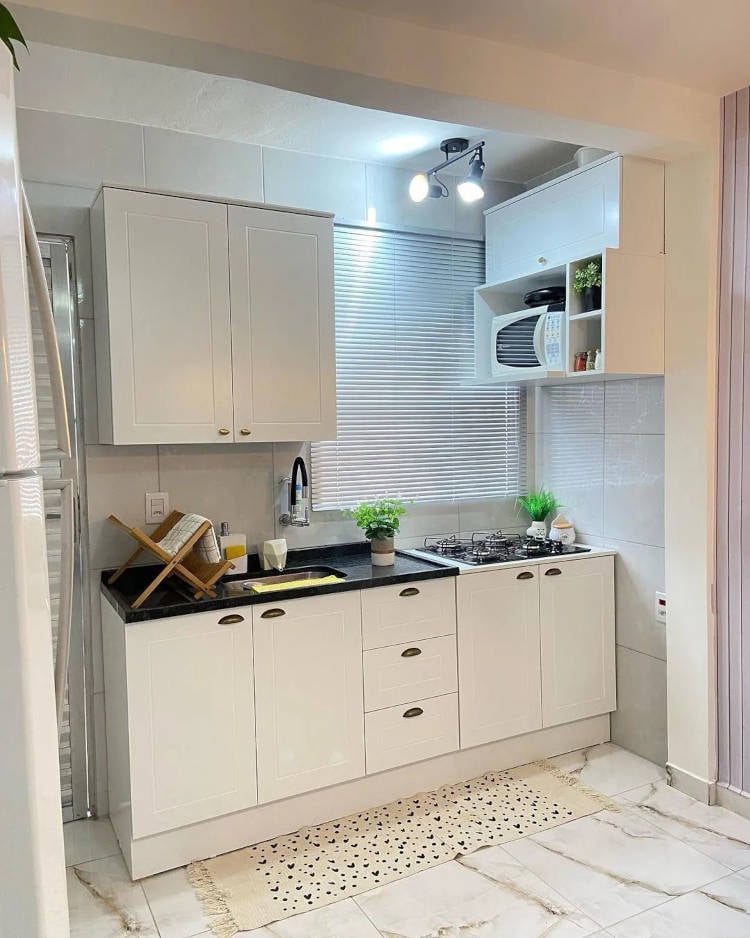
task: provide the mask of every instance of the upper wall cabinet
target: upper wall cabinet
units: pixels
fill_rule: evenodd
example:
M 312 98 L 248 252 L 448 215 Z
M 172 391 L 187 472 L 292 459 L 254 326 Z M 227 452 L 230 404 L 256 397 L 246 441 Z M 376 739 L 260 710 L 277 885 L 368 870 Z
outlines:
M 332 221 L 327 215 L 245 206 L 104 187 L 92 209 L 100 443 L 121 444 L 188 443 L 309 440 L 334 438 L 336 433 Z

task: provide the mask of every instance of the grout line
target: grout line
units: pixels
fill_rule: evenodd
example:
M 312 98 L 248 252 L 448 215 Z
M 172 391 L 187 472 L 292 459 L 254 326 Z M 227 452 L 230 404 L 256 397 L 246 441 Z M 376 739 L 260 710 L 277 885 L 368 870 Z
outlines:
M 666 657 L 662 658 L 656 655 L 654 655 L 632 647 L 631 646 L 621 642 L 616 642 L 616 647 L 624 648 L 629 651 L 633 653 L 642 655 L 664 663 L 666 664 Z

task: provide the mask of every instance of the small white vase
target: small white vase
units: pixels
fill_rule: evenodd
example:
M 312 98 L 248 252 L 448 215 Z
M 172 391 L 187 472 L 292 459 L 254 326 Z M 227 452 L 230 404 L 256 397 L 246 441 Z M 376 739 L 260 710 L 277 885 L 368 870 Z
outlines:
M 395 562 L 394 537 L 381 539 L 371 539 L 372 559 L 372 566 L 393 566 Z
M 545 521 L 532 521 L 526 532 L 529 537 L 537 539 L 546 539 L 547 534 L 546 523 Z

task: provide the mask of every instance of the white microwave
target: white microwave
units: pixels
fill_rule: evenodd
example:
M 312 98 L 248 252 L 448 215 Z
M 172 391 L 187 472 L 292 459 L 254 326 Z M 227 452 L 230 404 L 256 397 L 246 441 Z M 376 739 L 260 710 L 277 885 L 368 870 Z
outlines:
M 492 320 L 490 353 L 491 359 L 491 373 L 493 377 L 513 378 L 543 376 L 550 372 L 566 372 L 566 356 L 564 330 L 565 311 L 548 311 L 546 305 L 511 313 L 494 316 Z

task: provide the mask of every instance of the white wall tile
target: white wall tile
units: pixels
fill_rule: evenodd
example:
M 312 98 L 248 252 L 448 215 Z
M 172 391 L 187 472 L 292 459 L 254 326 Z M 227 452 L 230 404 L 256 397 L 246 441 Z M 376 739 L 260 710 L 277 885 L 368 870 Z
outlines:
M 659 659 L 619 646 L 617 650 L 617 710 L 611 715 L 611 735 L 612 741 L 660 765 L 665 765 L 667 756 L 667 742 L 666 663 Z
M 577 531 L 583 534 L 602 536 L 604 523 L 603 504 L 604 439 L 603 434 L 591 434 L 578 433 L 574 434 L 537 434 L 537 445 L 540 450 L 537 454 L 537 484 L 551 490 L 561 503 L 565 514 L 573 523 Z
M 93 297 L 90 224 L 90 208 L 96 196 L 96 188 L 78 188 L 73 186 L 48 184 L 28 181 L 25 186 L 36 229 L 40 233 L 68 236 L 74 238 L 74 251 L 77 283 L 76 290 L 79 317 L 93 319 Z
M 664 377 L 650 377 L 631 380 L 616 381 L 607 383 L 605 395 L 605 429 L 607 433 L 664 434 Z
M 657 435 L 604 434 L 604 532 L 612 538 L 664 547 L 664 437 Z
M 131 447 L 88 445 L 86 449 L 90 561 L 91 570 L 98 570 L 120 566 L 134 549 L 134 543 L 130 537 L 107 521 L 108 514 L 115 514 L 126 523 L 141 527 L 146 531 L 153 530 L 153 526 L 145 526 L 145 491 L 159 491 L 157 450 L 155 446 Z
M 217 529 L 222 521 L 228 521 L 233 532 L 247 534 L 249 550 L 254 551 L 258 542 L 272 537 L 274 532 L 271 495 L 272 477 L 272 448 L 270 444 L 237 444 L 230 446 L 213 445 L 159 446 L 158 451 L 160 490 L 169 493 L 171 508 L 189 512 L 195 512 L 210 518 Z
M 498 498 L 478 501 L 463 501 L 458 503 L 459 515 L 459 528 L 460 532 L 507 530 L 523 524 L 526 528 L 525 518 L 520 515 L 516 505 L 516 498 Z
M 263 173 L 266 202 L 321 211 L 332 212 L 340 219 L 351 221 L 363 221 L 366 217 L 366 187 L 365 164 L 357 161 L 332 158 L 263 147 Z
M 604 410 L 605 392 L 603 383 L 565 386 L 542 387 L 538 390 L 541 400 L 541 425 L 537 426 L 537 431 L 547 433 L 604 433 Z
M 24 178 L 33 181 L 96 189 L 103 184 L 143 186 L 145 180 L 142 129 L 136 125 L 20 108 L 17 112 L 20 158 Z
M 191 194 L 258 202 L 263 201 L 263 189 L 261 147 L 255 145 L 149 127 L 144 127 L 144 142 L 146 185 L 151 188 L 164 189 Z
M 453 230 L 454 216 L 453 195 L 449 198 L 432 199 L 428 198 L 420 203 L 414 203 L 409 196 L 408 190 L 410 181 L 414 174 L 412 170 L 390 167 L 378 164 L 367 164 L 367 211 L 374 210 L 376 223 L 449 231 Z

